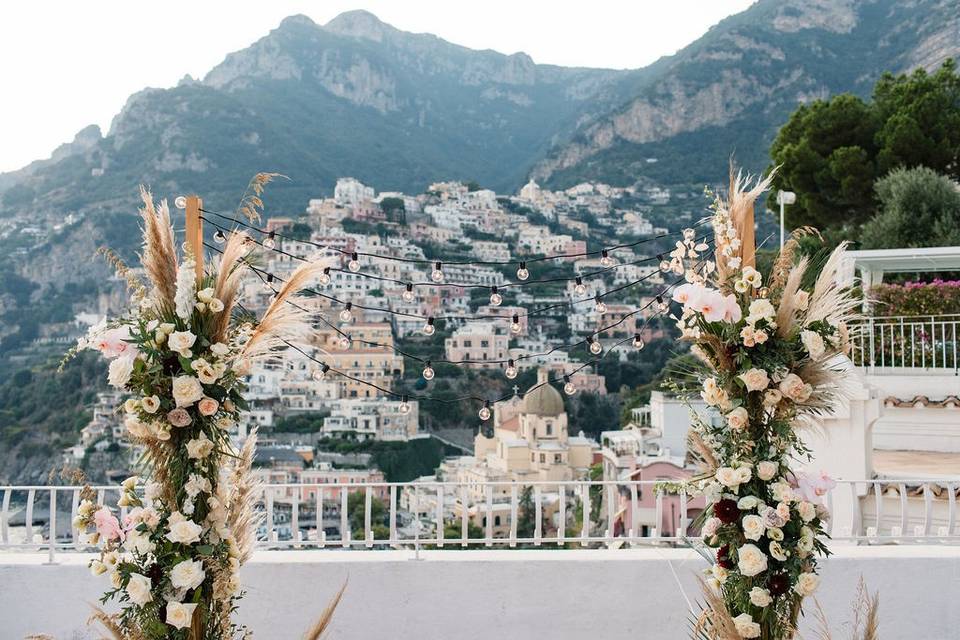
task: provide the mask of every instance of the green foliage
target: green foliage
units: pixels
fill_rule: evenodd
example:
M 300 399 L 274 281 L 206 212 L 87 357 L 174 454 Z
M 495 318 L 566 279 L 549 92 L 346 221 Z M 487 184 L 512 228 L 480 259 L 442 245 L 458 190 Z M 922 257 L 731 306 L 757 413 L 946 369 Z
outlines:
M 314 433 L 320 431 L 323 423 L 323 419 L 329 415 L 329 409 L 316 412 L 297 414 L 280 418 L 276 422 L 271 431 L 278 433 Z
M 388 482 L 407 482 L 424 475 L 430 475 L 438 467 L 444 456 L 453 454 L 444 444 L 432 438 L 422 438 L 405 442 L 361 441 L 334 439 L 325 439 L 318 441 L 318 449 L 322 451 L 331 451 L 339 453 L 371 453 L 371 466 L 382 470 Z
M 930 283 L 910 282 L 903 284 L 884 284 L 873 287 L 868 296 L 874 301 L 877 314 L 885 316 L 920 316 L 950 314 L 960 314 L 960 281 L 948 281 L 936 280 Z M 936 329 L 931 327 L 928 332 Z
M 876 183 L 876 190 L 881 206 L 880 213 L 864 225 L 861 238 L 863 249 L 873 249 L 907 247 L 951 246 L 960 244 L 960 191 L 953 181 L 925 167 L 910 169 L 896 169 Z
M 843 94 L 798 107 L 780 130 L 769 151 L 774 165 L 780 165 L 767 205 L 775 210 L 776 191 L 780 189 L 797 192 L 797 203 L 787 209 L 790 227 L 811 225 L 821 228 L 846 228 L 854 230 L 873 215 L 877 203 L 874 182 L 894 169 L 924 166 L 954 178 L 960 177 L 960 78 L 951 59 L 932 75 L 919 68 L 909 75 L 884 74 L 875 85 L 872 101 L 867 102 L 851 94 Z

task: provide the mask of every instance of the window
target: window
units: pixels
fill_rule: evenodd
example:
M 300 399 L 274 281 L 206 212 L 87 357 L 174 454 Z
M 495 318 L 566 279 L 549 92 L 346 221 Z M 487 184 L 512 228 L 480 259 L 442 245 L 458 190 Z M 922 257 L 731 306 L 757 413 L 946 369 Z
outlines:
M 562 461 L 562 454 L 554 454 L 554 463 L 559 465 Z
M 494 525 L 496 526 L 500 526 L 501 522 L 501 516 L 497 515 L 494 519 Z
M 546 434 L 547 436 L 551 436 L 553 431 L 551 423 L 547 423 L 546 428 Z
M 541 453 L 540 456 L 540 463 L 542 464 L 546 462 L 546 455 L 543 453 Z

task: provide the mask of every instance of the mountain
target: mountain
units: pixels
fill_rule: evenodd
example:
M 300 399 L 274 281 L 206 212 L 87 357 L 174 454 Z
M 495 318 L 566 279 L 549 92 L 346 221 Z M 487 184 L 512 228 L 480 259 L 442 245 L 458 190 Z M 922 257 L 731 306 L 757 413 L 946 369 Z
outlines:
M 960 54 L 960 13 L 955 0 L 914 0 L 905 2 L 889 0 L 761 0 L 747 10 L 722 21 L 701 38 L 671 57 L 662 59 L 638 83 L 631 98 L 603 116 L 583 122 L 568 139 L 553 148 L 532 170 L 533 177 L 549 185 L 564 186 L 585 180 L 601 180 L 620 185 L 631 184 L 643 176 L 659 182 L 711 182 L 720 178 L 731 153 L 735 153 L 739 162 L 758 172 L 769 163 L 767 151 L 778 129 L 799 103 L 845 91 L 867 96 L 882 72 L 906 73 L 920 66 L 929 70 Z

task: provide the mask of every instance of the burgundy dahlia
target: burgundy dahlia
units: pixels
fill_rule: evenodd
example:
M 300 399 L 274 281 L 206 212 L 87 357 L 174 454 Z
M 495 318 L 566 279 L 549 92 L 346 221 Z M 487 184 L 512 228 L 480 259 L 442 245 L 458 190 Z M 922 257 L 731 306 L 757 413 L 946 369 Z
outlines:
M 780 596 L 788 592 L 790 588 L 790 579 L 788 575 L 784 573 L 778 573 L 770 576 L 768 581 L 768 585 L 771 595 L 775 596 Z
M 716 564 L 721 567 L 729 570 L 733 568 L 733 563 L 730 558 L 729 553 L 729 545 L 724 545 L 718 549 L 716 557 Z
M 722 499 L 715 504 L 713 508 L 715 516 L 721 520 L 725 524 L 729 524 L 738 520 L 740 513 L 737 502 L 731 499 Z

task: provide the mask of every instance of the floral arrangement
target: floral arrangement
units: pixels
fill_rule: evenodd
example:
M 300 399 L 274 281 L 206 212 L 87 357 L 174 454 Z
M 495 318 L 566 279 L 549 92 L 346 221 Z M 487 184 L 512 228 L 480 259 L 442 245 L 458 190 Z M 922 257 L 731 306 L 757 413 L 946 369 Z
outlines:
M 245 406 L 243 378 L 254 359 L 273 353 L 291 340 L 303 342 L 310 328 L 298 304 L 286 304 L 327 265 L 321 261 L 306 263 L 283 284 L 258 323 L 236 312 L 250 239 L 241 233 L 231 234 L 214 268 L 200 271 L 192 254 L 178 256 L 167 203 L 156 204 L 144 190 L 142 267 L 149 281 L 145 284 L 114 257 L 113 262 L 133 292 L 133 309 L 126 314 L 94 328 L 78 347 L 99 350 L 109 361 L 109 384 L 130 394 L 122 406 L 129 438 L 144 449 L 144 481 L 134 475 L 123 483 L 117 508 L 95 502 L 95 495 L 86 495 L 80 504 L 75 525 L 101 553 L 89 566 L 95 575 L 108 575 L 111 584 L 101 601 L 118 600 L 122 609 L 112 616 L 100 611 L 95 615 L 116 638 L 133 640 L 164 638 L 218 640 L 246 635 L 230 618 L 242 593 L 237 569 L 250 557 L 258 519 L 253 508 L 257 486 L 250 472 L 256 440 L 254 433 L 237 452 L 227 436 Z
M 748 179 L 732 174 L 728 199 L 717 197 L 711 222 L 715 238 L 715 261 L 704 261 L 701 268 L 680 268 L 687 281 L 673 292 L 673 300 L 683 306 L 676 319 L 684 339 L 693 343 L 692 351 L 704 365 L 701 396 L 720 416 L 713 420 L 695 419 L 690 438 L 705 470 L 696 480 L 708 503 L 699 523 L 705 543 L 716 551 L 707 586 L 706 609 L 695 624 L 695 637 L 727 640 L 745 638 L 780 640 L 794 637 L 803 599 L 818 587 L 817 556 L 827 554 L 825 527 L 829 515 L 821 499 L 834 483 L 827 477 L 791 470 L 791 459 L 808 454 L 797 431 L 813 417 L 831 407 L 842 395 L 843 357 L 849 348 L 848 326 L 861 302 L 836 284 L 835 275 L 845 247 L 836 249 L 814 279 L 807 258 L 796 259 L 798 244 L 794 237 L 785 245 L 767 278 L 755 268 L 753 250 L 753 202 L 768 187 L 769 179 L 755 182 L 748 190 Z M 691 240 L 672 255 L 674 262 L 702 256 Z

